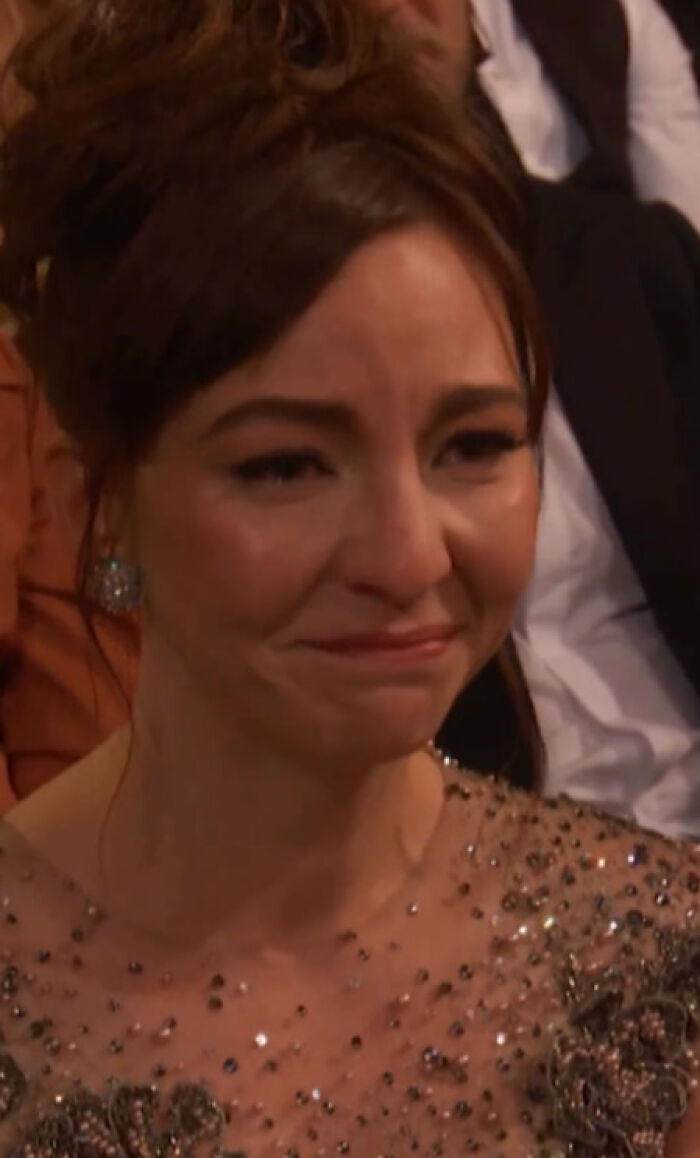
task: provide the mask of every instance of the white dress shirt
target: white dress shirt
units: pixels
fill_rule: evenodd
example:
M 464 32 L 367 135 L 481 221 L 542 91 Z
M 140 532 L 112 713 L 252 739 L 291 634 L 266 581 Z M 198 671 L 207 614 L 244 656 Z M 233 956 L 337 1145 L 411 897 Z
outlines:
M 515 636 L 536 707 L 547 750 L 546 792 L 567 793 L 634 817 L 640 824 L 677 834 L 700 835 L 700 703 L 660 633 L 640 585 L 557 398 L 553 392 L 544 429 L 545 481 L 534 574 L 517 618 Z M 653 0 L 622 0 L 630 33 L 629 114 L 629 155 L 639 197 L 648 200 L 663 199 L 676 205 L 700 231 L 700 104 L 689 56 L 673 24 Z M 585 133 L 545 73 L 507 0 L 474 0 L 474 8 L 491 57 L 480 67 L 481 82 L 501 114 L 529 172 L 556 180 L 569 174 L 587 152 Z

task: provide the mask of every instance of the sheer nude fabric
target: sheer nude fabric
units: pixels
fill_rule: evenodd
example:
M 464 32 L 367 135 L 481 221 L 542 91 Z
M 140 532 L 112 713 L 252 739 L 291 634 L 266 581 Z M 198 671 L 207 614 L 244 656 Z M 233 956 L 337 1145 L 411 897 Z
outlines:
M 154 1158 L 158 1155 L 324 1156 L 483 1155 L 493 1158 L 557 1155 L 661 1158 L 671 1120 L 682 1117 L 695 1063 L 687 1045 L 700 992 L 700 943 L 694 934 L 700 867 L 697 853 L 564 802 L 552 806 L 499 785 L 446 767 L 444 810 L 425 857 L 403 889 L 363 929 L 332 929 L 294 954 L 239 955 L 231 932 L 187 955 L 101 913 L 36 855 L 7 825 L 0 832 L 1 1055 L 0 1060 L 0 1153 L 33 1158 Z

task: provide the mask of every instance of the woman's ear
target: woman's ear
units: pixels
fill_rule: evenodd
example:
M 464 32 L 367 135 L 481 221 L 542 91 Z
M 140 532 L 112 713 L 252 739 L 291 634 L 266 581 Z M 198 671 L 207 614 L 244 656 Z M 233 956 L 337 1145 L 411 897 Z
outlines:
M 50 512 L 59 528 L 76 552 L 81 546 L 90 515 L 90 503 L 85 465 L 77 449 L 62 432 L 56 432 L 47 448 L 44 461 L 46 476 L 46 496 Z
M 97 497 L 90 494 L 89 477 L 84 460 L 76 447 L 66 435 L 57 430 L 47 446 L 45 460 L 47 501 L 52 516 L 76 554 L 83 544 L 89 522 L 92 516 L 91 538 L 94 552 L 98 555 L 116 555 L 133 562 L 127 496 L 121 485 L 105 486 Z
M 125 478 L 114 476 L 104 485 L 96 514 L 93 539 L 100 554 L 117 555 L 123 562 L 138 564 L 130 500 L 130 488 Z

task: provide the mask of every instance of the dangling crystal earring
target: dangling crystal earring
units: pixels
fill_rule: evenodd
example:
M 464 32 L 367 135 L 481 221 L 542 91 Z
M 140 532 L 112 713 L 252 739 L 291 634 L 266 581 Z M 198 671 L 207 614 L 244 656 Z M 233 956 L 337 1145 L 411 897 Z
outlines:
M 111 555 L 99 559 L 92 565 L 89 581 L 89 594 L 102 609 L 114 615 L 126 614 L 135 610 L 140 603 L 142 591 L 140 568 L 133 564 Z

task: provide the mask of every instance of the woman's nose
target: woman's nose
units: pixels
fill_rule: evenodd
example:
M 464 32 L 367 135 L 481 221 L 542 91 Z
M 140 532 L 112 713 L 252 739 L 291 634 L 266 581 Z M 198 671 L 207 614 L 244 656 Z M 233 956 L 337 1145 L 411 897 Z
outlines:
M 452 562 L 446 539 L 446 529 L 439 499 L 429 491 L 418 477 L 394 481 L 365 497 L 349 527 L 345 542 L 345 580 L 352 588 L 374 593 L 396 606 L 404 608 L 411 606 L 448 576 L 452 569 Z

